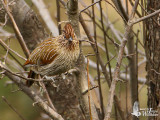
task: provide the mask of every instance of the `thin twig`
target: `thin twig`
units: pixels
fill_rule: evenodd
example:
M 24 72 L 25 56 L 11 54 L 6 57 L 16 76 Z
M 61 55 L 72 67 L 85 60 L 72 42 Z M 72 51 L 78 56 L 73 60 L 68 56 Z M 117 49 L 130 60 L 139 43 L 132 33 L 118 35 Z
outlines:
M 121 39 L 113 27 L 113 25 L 112 27 L 110 22 L 107 26 L 107 27 L 112 28 L 110 29 L 114 32 L 112 33 L 115 34 L 115 35 L 120 42 L 121 40 L 119 39 Z M 116 48 L 119 48 L 119 45 L 113 40 L 115 39 L 113 39 L 108 35 L 106 31 L 105 32 L 105 36 L 114 44 Z M 96 20 L 95 23 L 97 26 L 98 27 L 103 31 L 103 28 L 102 30 L 101 24 L 100 26 Z M 92 15 L 88 13 L 86 13 L 91 19 L 92 17 Z M 100 18 L 99 20 L 98 16 L 95 15 L 95 16 L 100 22 Z M 109 22 L 108 19 L 107 21 Z M 104 14 L 103 13 L 103 15 L 104 15 Z
M 27 59 L 23 57 L 19 54 L 13 50 L 3 42 L 4 41 L 0 39 L 0 41 L 1 45 L 5 47 L 7 49 L 12 52 L 20 58 L 26 61 Z
M 95 19 L 95 10 L 93 5 L 92 7 L 92 13 L 93 25 L 94 37 L 95 41 L 97 38 L 96 28 Z M 92 3 L 94 3 L 94 0 L 92 0 Z
M 136 33 L 132 30 L 132 32 L 136 37 L 141 46 L 144 48 L 144 46 L 138 37 Z M 139 33 L 139 30 L 138 31 Z
M 2 67 L 3 63 L 2 64 L 0 60 L 0 68 L 4 70 L 13 75 L 25 80 L 39 82 L 43 82 L 41 81 L 45 82 L 50 81 L 52 82 L 54 80 L 43 79 L 39 79 L 27 78 L 23 76 L 19 75 L 15 73 L 14 73 L 8 69 L 4 67 Z
M 108 71 L 107 73 L 106 67 L 102 60 L 101 56 L 98 54 L 96 54 L 96 58 L 99 59 L 99 62 L 101 66 L 103 72 L 102 72 L 110 88 L 111 82 L 108 76 Z M 93 42 L 94 41 L 90 34 L 89 30 L 88 30 L 87 26 L 83 20 L 83 18 L 80 14 L 80 21 L 83 28 L 89 40 Z M 115 97 L 115 102 L 116 102 L 119 113 L 122 119 L 125 120 L 125 117 L 124 112 L 121 107 L 119 101 L 118 97 L 116 95 Z M 91 44 L 92 47 L 95 53 L 96 53 L 96 46 Z
M 33 101 L 37 103 L 36 105 L 37 105 L 48 115 L 53 119 L 56 120 L 64 120 L 60 114 L 59 114 L 46 104 L 34 91 L 29 88 L 23 83 L 19 77 L 13 75 L 9 72 L 6 70 L 4 73 L 5 75 L 13 81 L 14 81 L 15 85 L 16 83 L 21 90 L 22 88 L 22 91 L 30 97 Z M 0 65 L 0 69 L 2 69 L 6 67 L 7 66 L 4 66 L 1 62 Z
M 56 25 L 53 21 L 48 9 L 47 8 L 47 7 L 44 2 L 44 0 L 32 0 L 32 1 L 39 11 L 39 13 L 41 16 L 41 17 L 45 22 L 47 26 L 51 33 L 52 31 L 53 35 L 54 36 L 58 36 L 58 30 Z
M 113 78 L 110 88 L 108 97 L 108 101 L 106 113 L 107 113 L 105 117 L 105 120 L 109 120 L 110 118 L 110 116 L 112 111 L 113 101 L 115 94 L 115 89 L 119 74 L 120 70 L 120 67 L 122 62 L 124 51 L 125 46 L 129 37 L 130 31 L 131 33 L 132 24 L 130 22 L 134 17 L 136 9 L 137 9 L 138 4 L 139 0 L 136 0 L 135 3 L 134 7 L 132 8 L 132 12 L 129 18 L 129 21 L 126 27 L 125 33 L 123 38 L 123 42 L 122 40 L 118 56 L 116 67 L 114 71 Z
M 111 69 L 111 65 L 109 61 L 110 61 L 108 48 L 107 41 L 105 34 L 105 31 L 103 19 L 103 15 L 101 2 L 99 3 L 100 9 L 101 23 L 102 27 L 103 31 L 102 29 L 103 33 L 104 41 L 106 53 L 107 61 L 109 62 L 107 62 L 109 69 L 110 79 L 112 82 L 112 76 Z
M 87 78 L 88 84 L 88 88 L 89 92 L 88 90 L 88 96 L 89 108 L 90 120 L 92 120 L 92 113 L 91 110 L 92 112 L 91 107 L 90 94 L 90 89 L 89 91 L 90 87 L 90 83 L 89 74 L 89 58 L 87 56 Z
M 46 96 L 46 97 L 51 108 L 55 111 L 57 111 L 52 102 L 49 95 L 44 83 L 43 82 L 39 83 L 41 84 L 43 89 L 44 89 Z
M 95 54 L 88 53 L 88 54 L 84 56 L 86 57 L 91 56 L 95 56 Z
M 136 11 L 136 15 L 137 13 L 138 17 L 141 17 L 141 15 L 137 9 Z M 134 5 L 132 1 L 133 0 L 129 0 L 130 4 L 131 4 L 132 8 Z M 129 1 L 127 0 L 125 0 L 127 1 Z
M 128 6 L 129 8 L 128 4 L 128 0 L 125 0 L 125 4 L 126 12 L 127 16 L 129 13 L 128 10 L 129 12 Z
M 59 23 L 61 19 L 60 20 L 61 14 L 60 16 L 61 11 L 60 13 L 60 7 L 59 0 L 56 0 L 57 8 L 57 23 Z M 61 34 L 61 25 L 58 25 L 59 35 Z
M 138 74 L 139 76 L 138 72 L 139 68 L 138 67 L 138 56 L 139 58 L 138 51 L 138 40 L 139 42 L 138 37 L 140 31 L 138 29 L 137 33 L 136 46 L 135 51 L 136 49 L 136 74 L 137 86 L 138 84 Z
M 144 82 L 140 88 L 139 88 L 138 93 L 138 95 L 146 84 L 146 82 Z
M 142 16 L 144 16 L 144 11 L 146 13 L 146 15 L 149 15 L 149 14 L 145 8 L 143 8 L 143 6 L 142 6 L 143 5 L 143 1 L 141 1 L 141 4 L 139 3 L 140 8 L 141 6 Z M 155 22 L 157 25 L 160 26 L 160 25 L 157 23 L 157 21 L 155 20 L 155 18 L 152 18 L 154 22 Z M 141 5 L 142 4 L 142 5 Z
M 109 59 L 105 65 L 106 67 L 107 65 L 108 64 L 116 57 L 116 56 L 115 54 L 110 60 Z M 111 72 L 111 69 L 110 70 Z
M 82 93 L 82 95 L 86 95 L 84 94 L 88 93 L 88 91 L 90 91 L 96 88 L 98 88 L 98 85 L 97 85 L 95 86 L 94 86 L 87 90 Z
M 127 23 L 126 19 L 123 17 L 116 7 L 109 2 L 110 1 L 105 0 L 105 2 L 112 6 L 121 17 L 126 23 Z
M 8 20 L 8 18 L 6 17 L 8 17 L 6 13 L 5 15 L 5 19 L 4 23 L 0 23 L 0 26 L 5 26 Z
M 130 58 L 131 56 L 135 56 L 136 54 L 137 53 L 134 53 L 130 54 L 123 56 L 125 58 L 126 57 Z
M 102 26 L 102 31 L 103 31 L 104 44 L 105 43 L 106 57 L 107 57 L 107 61 L 109 61 L 110 58 L 109 58 L 108 46 L 107 46 L 107 40 L 106 40 L 106 36 L 105 36 L 105 28 L 104 28 L 104 23 L 103 23 L 103 13 L 102 13 L 102 5 L 101 2 L 99 2 L 99 7 L 100 7 L 100 17 L 101 19 L 100 18 L 101 26 Z M 109 66 L 109 75 L 110 75 L 110 79 L 112 81 L 111 65 L 110 65 L 110 62 L 108 63 L 108 66 Z M 102 109 L 102 119 L 104 119 L 105 116 L 105 113 L 104 113 L 104 108 L 103 108 L 103 105 L 101 105 L 101 109 Z M 101 80 L 98 78 L 98 83 Z M 99 70 L 99 67 L 98 70 Z M 96 44 L 98 44 L 96 43 Z M 97 48 L 98 49 L 98 48 Z M 97 64 L 98 65 L 98 64 Z M 99 77 L 99 76 L 98 76 Z M 102 99 L 103 99 L 103 98 Z M 103 104 L 103 103 L 102 103 Z
M 4 96 L 2 96 L 3 101 L 16 113 L 19 117 L 20 119 L 25 120 L 21 114 L 10 104 Z
M 100 78 L 100 74 L 99 65 L 100 61 L 99 60 L 99 55 L 100 57 L 97 43 L 97 39 L 95 39 L 95 47 L 94 45 L 95 49 L 96 57 L 97 68 L 98 82 L 99 89 L 100 99 L 100 105 L 102 112 L 102 118 L 104 118 L 104 111 L 103 100 L 102 91 Z
M 23 90 L 21 89 L 17 89 L 10 92 L 13 93 L 18 92 Z
M 24 67 L 16 57 L 12 55 L 10 51 L 9 50 L 9 54 L 13 59 L 14 60 L 19 64 L 17 65 L 19 65 L 23 68 Z M 2 47 L 7 50 L 3 45 Z
M 95 44 L 95 42 L 92 42 L 88 40 L 78 40 L 82 42 L 87 42 L 91 44 Z
M 7 4 L 5 4 L 3 0 L 1 0 L 2 4 L 3 4 L 4 8 L 9 16 L 12 22 L 13 26 L 14 29 L 16 33 L 20 44 L 27 58 L 28 58 L 30 53 L 27 47 L 21 34 L 15 21 L 11 13 L 10 14 L 9 6 L 8 8 Z
M 9 38 L 7 51 L 4 59 L 4 64 L 6 62 L 8 55 L 10 44 L 10 38 Z
M 117 40 L 121 42 L 122 40 L 120 36 L 118 31 L 116 30 L 112 24 L 108 19 L 108 17 L 107 17 L 105 12 L 103 11 L 102 10 L 103 14 L 103 15 L 105 19 L 106 22 L 107 20 L 107 24 L 105 21 L 104 23 L 106 27 L 109 27 L 112 32 L 117 39 Z M 109 38 L 109 34 L 108 36 L 106 32 L 105 33 L 106 37 L 110 40 L 111 40 L 111 41 L 118 49 L 119 45 L 110 37 Z M 103 30 L 101 26 L 102 25 L 99 25 L 95 20 L 95 22 L 97 26 L 98 27 L 102 30 Z M 88 15 L 91 19 L 92 17 L 91 13 L 92 13 L 91 10 L 87 9 L 91 12 L 86 15 Z M 80 1 L 82 5 L 82 6 L 86 7 L 85 3 L 83 2 L 81 1 L 83 0 L 80 0 Z M 95 18 L 99 20 L 97 21 L 100 21 L 100 18 L 96 15 L 95 14 Z M 96 6 L 98 9 L 99 10 L 100 10 L 99 5 L 96 4 Z M 126 48 L 126 52 L 127 54 L 127 50 Z
M 160 75 L 160 73 L 155 70 L 156 69 L 151 69 L 152 72 L 153 70 L 156 74 Z
M 90 7 L 95 5 L 95 4 L 100 2 L 101 1 L 103 0 L 98 0 L 100 1 L 97 1 L 88 6 L 82 10 L 81 9 L 80 14 Z
M 159 13 L 160 13 L 160 9 L 150 14 L 140 18 L 133 21 L 132 20 L 132 25 L 145 20 L 154 16 Z
M 127 80 L 125 85 L 126 87 L 126 112 L 128 116 L 128 84 L 129 82 Z M 127 79 L 128 66 L 126 66 L 126 71 L 125 69 L 126 73 L 125 78 Z
M 120 73 L 120 76 L 119 77 L 124 80 L 127 81 L 131 80 L 130 79 L 130 75 L 126 73 Z M 148 82 L 146 82 L 146 78 L 138 77 L 138 80 L 139 84 L 143 84 L 145 81 L 147 86 Z M 97 68 L 96 65 L 97 67 L 96 63 L 91 60 L 90 61 L 90 67 L 94 68 L 92 69 L 97 69 Z M 114 73 L 114 69 L 112 67 L 111 72 L 112 70 L 112 75 Z M 102 69 L 100 67 L 100 71 L 103 73 Z M 105 77 L 101 77 L 101 79 L 105 79 Z M 108 67 L 107 70 L 108 71 L 109 71 Z M 86 61 L 86 63 L 87 63 L 87 62 Z

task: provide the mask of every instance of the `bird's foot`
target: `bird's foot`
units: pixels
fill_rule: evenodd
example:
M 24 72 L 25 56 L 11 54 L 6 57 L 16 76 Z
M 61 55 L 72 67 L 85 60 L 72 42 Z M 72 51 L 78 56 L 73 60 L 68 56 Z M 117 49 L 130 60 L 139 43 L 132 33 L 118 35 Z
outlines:
M 53 76 L 46 76 L 46 74 L 43 78 L 43 79 L 50 80 L 54 82 L 56 81 L 54 79 L 57 77 Z
M 50 83 L 54 86 L 52 87 L 56 87 L 58 86 L 54 83 L 56 83 L 55 80 L 56 76 L 46 76 L 46 75 L 42 78 L 50 81 L 52 82 Z
M 64 73 L 61 74 L 63 80 L 66 79 L 66 74 Z
M 79 73 L 79 69 L 75 67 L 76 68 L 70 69 L 67 73 L 67 74 L 72 75 L 74 72 L 75 74 Z

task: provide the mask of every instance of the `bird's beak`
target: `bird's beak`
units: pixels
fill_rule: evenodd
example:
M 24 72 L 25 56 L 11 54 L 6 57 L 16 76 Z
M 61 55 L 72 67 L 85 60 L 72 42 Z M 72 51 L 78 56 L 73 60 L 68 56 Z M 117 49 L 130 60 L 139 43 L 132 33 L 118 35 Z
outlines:
M 71 42 L 73 39 L 71 36 L 68 40 Z

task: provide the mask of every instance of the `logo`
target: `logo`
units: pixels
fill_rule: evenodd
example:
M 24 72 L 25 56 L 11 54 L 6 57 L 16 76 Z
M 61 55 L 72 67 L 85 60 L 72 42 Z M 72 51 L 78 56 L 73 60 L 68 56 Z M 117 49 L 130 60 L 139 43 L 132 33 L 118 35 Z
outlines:
M 133 113 L 130 113 L 133 115 L 137 117 L 138 118 L 140 116 L 158 116 L 158 111 L 154 110 L 152 109 L 154 108 L 140 108 L 139 110 L 139 105 L 138 101 L 135 101 L 133 107 Z
M 138 101 L 135 101 L 133 107 L 133 113 L 130 113 L 133 115 L 137 117 L 141 116 L 141 112 L 139 112 L 139 105 Z

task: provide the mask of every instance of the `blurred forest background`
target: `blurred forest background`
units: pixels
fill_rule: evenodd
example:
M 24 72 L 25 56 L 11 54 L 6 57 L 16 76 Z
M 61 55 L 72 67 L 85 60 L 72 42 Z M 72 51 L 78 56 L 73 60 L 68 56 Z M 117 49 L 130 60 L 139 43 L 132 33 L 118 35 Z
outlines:
M 96 32 L 96 39 L 99 53 L 103 61 L 106 65 L 107 70 L 111 79 L 110 73 L 113 76 L 114 70 L 116 66 L 119 48 L 123 38 L 125 30 L 126 25 L 125 18 L 121 13 L 119 8 L 115 4 L 114 0 L 108 0 L 108 3 L 104 0 L 101 1 L 101 7 L 98 1 L 94 6 L 94 12 L 95 18 L 93 18 L 93 7 L 91 6 L 85 10 L 83 9 L 97 1 L 95 0 L 79 0 L 78 3 L 79 8 L 92 38 L 95 38 L 95 30 Z M 127 119 L 131 119 L 132 117 L 133 96 L 131 95 L 133 92 L 132 85 L 130 85 L 131 81 L 131 74 L 133 74 L 138 82 L 138 98 L 134 98 L 139 101 L 139 108 L 148 108 L 147 104 L 148 98 L 148 83 L 146 79 L 147 72 L 146 71 L 146 58 L 144 46 L 144 40 L 146 39 L 144 35 L 144 27 L 146 23 L 140 22 L 133 25 L 131 34 L 129 38 L 133 40 L 131 42 L 130 39 L 131 47 L 128 43 L 125 48 L 125 52 L 120 70 L 119 79 L 116 86 L 115 92 L 123 109 Z M 17 91 L 18 87 L 6 76 L 0 75 L 1 79 L 0 80 L 0 97 L 3 96 L 7 99 L 26 120 L 45 120 L 45 116 L 39 108 L 40 107 L 32 106 L 33 102 L 27 95 L 20 91 Z M 65 7 L 58 1 L 60 7 L 57 7 L 57 0 L 41 0 L 45 3 L 44 9 L 41 5 L 39 9 L 35 4 L 34 0 L 24 0 L 30 7 L 37 14 L 39 19 L 42 24 L 46 29 L 48 34 L 52 33 L 53 36 L 58 36 L 58 29 L 64 26 L 63 24 L 58 28 L 58 19 L 60 18 L 60 21 L 68 21 L 67 11 Z M 89 42 L 82 42 L 82 47 L 84 56 L 89 56 L 89 77 L 91 82 L 91 86 L 99 86 L 91 90 L 92 95 L 91 99 L 93 99 L 95 106 L 100 109 L 101 108 L 100 101 L 99 84 L 97 72 L 97 66 L 95 54 L 96 54 L 92 48 Z M 1 21 L 0 32 L 0 38 L 12 49 L 18 53 L 25 58 L 25 55 L 18 41 L 15 36 L 14 30 L 11 26 L 7 24 L 3 26 L 3 24 Z M 21 120 L 13 110 L 0 98 L 0 120 Z M 8 55 L 6 60 L 6 50 L 0 44 L 0 61 L 5 62 L 10 69 L 15 72 L 20 72 L 21 68 L 18 65 L 19 70 L 15 69 L 13 65 L 17 64 L 11 55 Z M 109 88 L 104 76 L 102 72 L 102 68 L 100 67 L 100 82 L 102 93 L 104 109 L 106 110 L 108 99 Z M 147 2 L 144 0 L 140 0 L 136 12 L 135 19 L 142 17 L 147 14 Z M 126 14 L 126 15 L 131 14 L 132 7 L 134 6 L 135 0 L 119 0 Z M 55 25 L 56 29 L 50 29 L 46 22 L 48 19 L 44 20 L 42 14 L 40 13 L 40 9 L 48 10 L 51 17 Z M 114 120 L 119 120 L 119 115 L 118 115 L 116 106 L 114 106 L 112 110 L 111 118 Z M 80 23 L 81 39 L 88 40 L 86 33 Z M 25 61 L 21 59 L 16 55 L 12 53 L 13 56 L 23 65 Z M 139 119 L 141 120 L 145 120 L 149 117 L 144 116 L 140 116 Z M 130 73 L 132 64 L 134 64 L 135 69 L 132 73 Z M 96 29 L 94 28 L 93 19 L 95 19 L 96 24 Z M 56 10 L 60 10 L 60 16 L 59 18 L 57 17 L 58 11 Z M 134 50 L 130 52 L 130 48 L 134 48 Z M 85 57 L 85 61 L 87 65 L 87 57 Z M 134 61 L 130 62 L 133 57 Z M 101 15 L 101 9 L 103 13 Z M 137 84 L 135 83 L 132 81 L 133 84 Z

